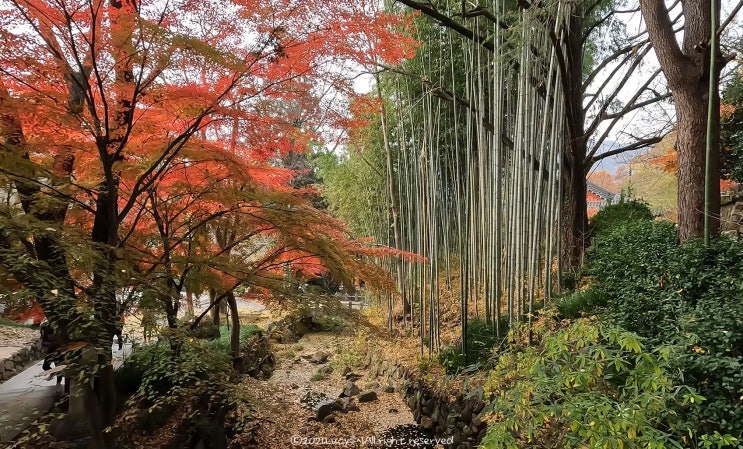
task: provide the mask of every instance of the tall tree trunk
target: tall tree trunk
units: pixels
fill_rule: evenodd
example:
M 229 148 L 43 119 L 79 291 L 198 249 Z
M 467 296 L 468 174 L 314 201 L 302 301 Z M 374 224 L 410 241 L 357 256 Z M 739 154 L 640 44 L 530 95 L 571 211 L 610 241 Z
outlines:
M 193 292 L 187 289 L 186 292 L 186 303 L 187 313 L 189 316 L 193 316 L 194 314 Z
M 562 217 L 561 222 L 562 259 L 563 263 L 562 270 L 568 272 L 576 272 L 582 262 L 583 254 L 589 243 L 586 194 L 586 185 L 585 172 L 583 168 L 583 159 L 585 155 L 585 143 L 572 141 L 567 143 L 567 149 L 566 160 L 563 164 L 563 171 L 562 192 L 563 204 L 561 210 Z
M 710 234 L 716 234 L 719 230 L 720 195 L 719 180 L 719 74 L 726 61 L 719 56 L 717 66 L 711 71 L 709 66 L 711 51 L 719 52 L 719 48 L 711 49 L 709 43 L 711 32 L 711 10 L 712 4 L 710 0 L 688 0 L 683 2 L 684 28 L 683 42 L 680 47 L 666 6 L 662 0 L 640 0 L 641 12 L 647 26 L 650 40 L 663 72 L 667 79 L 675 104 L 677 116 L 677 138 L 676 147 L 678 158 L 678 237 L 683 242 L 690 239 L 704 237 L 704 225 L 705 195 L 704 191 L 708 101 L 710 76 L 714 77 L 714 88 L 712 106 L 712 142 L 710 158 Z M 720 6 L 717 2 L 716 6 L 719 17 Z
M 237 367 L 240 363 L 240 322 L 238 314 L 238 310 L 235 296 L 233 292 L 229 292 L 226 297 L 226 300 L 229 308 L 231 321 L 230 347 L 233 360 L 233 364 Z
M 565 42 L 564 72 L 566 76 L 562 79 L 566 114 L 567 139 L 564 151 L 562 167 L 562 191 L 561 226 L 562 270 L 575 273 L 582 262 L 583 254 L 589 243 L 586 195 L 586 175 L 585 171 L 586 141 L 584 126 L 583 94 L 582 89 L 583 65 L 583 50 L 582 35 L 583 21 L 580 10 L 575 10 L 571 16 L 569 29 Z
M 212 308 L 211 313 L 212 321 L 213 325 L 220 326 L 220 305 L 217 305 Z M 210 296 L 210 303 L 213 304 L 216 298 L 216 291 L 213 289 L 211 289 L 209 294 Z
M 706 130 L 707 122 L 707 86 L 698 86 L 688 92 L 677 92 L 674 96 L 676 107 L 678 126 L 676 147 L 678 160 L 678 233 L 681 241 L 702 237 L 704 233 Z M 719 174 L 719 114 L 713 114 L 717 123 L 713 123 L 714 132 L 712 138 L 710 198 L 710 234 L 715 235 L 719 230 L 720 191 Z M 719 112 L 719 95 L 714 107 Z

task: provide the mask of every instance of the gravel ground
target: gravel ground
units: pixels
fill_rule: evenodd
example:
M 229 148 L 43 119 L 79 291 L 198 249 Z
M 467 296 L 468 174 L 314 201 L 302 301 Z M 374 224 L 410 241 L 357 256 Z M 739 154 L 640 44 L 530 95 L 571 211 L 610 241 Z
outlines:
M 261 424 L 258 433 L 259 448 L 310 448 L 353 447 L 358 448 L 379 447 L 379 437 L 384 431 L 398 426 L 415 424 L 412 414 L 397 393 L 384 393 L 377 390 L 378 400 L 360 403 L 354 398 L 358 411 L 334 412 L 332 422 L 319 422 L 315 420 L 315 413 L 302 406 L 300 400 L 308 394 L 322 394 L 336 399 L 348 383 L 339 367 L 320 380 L 312 380 L 318 371 L 327 366 L 337 367 L 341 364 L 336 360 L 338 349 L 350 346 L 353 339 L 327 334 L 308 334 L 295 344 L 273 345 L 277 356 L 277 365 L 273 376 L 267 381 L 245 379 L 245 385 L 252 393 L 251 402 Z M 361 376 L 355 383 L 362 391 L 376 380 L 368 378 L 365 371 L 354 369 L 353 373 Z M 329 355 L 328 361 L 324 363 L 315 363 L 311 360 L 319 351 Z M 376 446 L 368 443 L 377 437 Z
M 39 330 L 30 328 L 10 326 L 4 326 L 0 325 L 0 347 L 26 347 L 30 345 L 40 338 Z

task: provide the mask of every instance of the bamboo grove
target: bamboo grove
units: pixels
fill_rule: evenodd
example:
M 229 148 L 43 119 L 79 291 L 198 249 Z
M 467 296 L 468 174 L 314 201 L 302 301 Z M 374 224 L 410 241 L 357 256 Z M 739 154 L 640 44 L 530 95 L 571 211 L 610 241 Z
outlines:
M 425 261 L 394 262 L 402 295 L 388 300 L 388 324 L 392 326 L 393 314 L 420 330 L 421 342 L 433 352 L 440 347 L 441 293 L 455 285 L 461 307 L 463 348 L 467 348 L 467 316 L 480 316 L 500 332 L 500 327 L 516 321 L 531 320 L 532 313 L 557 286 L 560 261 L 560 169 L 566 139 L 563 94 L 555 45 L 561 45 L 569 24 L 571 3 L 558 0 L 538 8 L 522 9 L 501 0 L 494 0 L 487 10 L 497 14 L 472 15 L 466 23 L 482 40 L 469 38 L 419 17 L 417 28 L 422 45 L 417 57 L 399 68 L 390 68 L 378 77 L 382 102 L 381 129 L 388 189 L 383 195 L 388 205 L 388 231 L 382 237 L 398 248 L 425 256 Z

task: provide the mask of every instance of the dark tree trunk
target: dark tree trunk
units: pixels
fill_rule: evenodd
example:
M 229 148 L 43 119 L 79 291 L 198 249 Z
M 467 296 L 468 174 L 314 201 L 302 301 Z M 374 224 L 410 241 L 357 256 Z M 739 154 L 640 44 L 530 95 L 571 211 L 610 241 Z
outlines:
M 576 273 L 582 261 L 584 252 L 590 242 L 588 228 L 586 196 L 586 175 L 585 171 L 586 143 L 583 103 L 582 81 L 583 77 L 583 48 L 582 35 L 583 21 L 580 10 L 576 10 L 571 17 L 570 31 L 565 40 L 566 46 L 564 53 L 564 72 L 563 87 L 566 112 L 566 122 L 567 138 L 563 152 L 562 175 L 561 241 L 563 270 Z
M 220 305 L 217 305 L 212 308 L 211 313 L 212 321 L 214 325 L 219 326 L 220 324 Z M 214 290 L 210 290 L 210 302 L 213 304 L 216 298 L 216 293 Z
M 641 0 L 640 4 L 643 17 L 646 22 L 650 39 L 672 93 L 677 113 L 677 138 L 676 147 L 678 158 L 678 236 L 681 241 L 702 237 L 704 233 L 705 194 L 704 190 L 708 100 L 710 76 L 714 77 L 715 86 L 712 105 L 713 115 L 710 181 L 711 195 L 709 207 L 710 221 L 710 233 L 714 235 L 719 229 L 720 197 L 719 178 L 719 74 L 725 62 L 721 57 L 712 74 L 709 67 L 711 50 L 719 53 L 719 48 L 710 49 L 709 40 L 711 32 L 711 0 L 688 0 L 682 3 L 685 25 L 682 46 L 678 45 L 668 11 L 663 0 Z
M 226 295 L 226 300 L 229 308 L 232 326 L 231 329 L 230 343 L 231 353 L 234 361 L 238 361 L 240 357 L 240 322 L 238 314 L 238 310 L 234 293 L 232 291 Z
M 677 92 L 674 96 L 678 122 L 677 142 L 676 146 L 678 161 L 678 236 L 681 241 L 702 237 L 704 232 L 706 135 L 707 117 L 707 85 L 698 87 L 695 92 Z M 720 192 L 719 175 L 719 114 L 714 114 L 717 118 L 713 134 L 711 161 L 710 206 L 710 234 L 715 235 L 719 229 Z M 719 96 L 714 107 L 719 111 Z
M 588 227 L 586 195 L 586 183 L 582 160 L 585 155 L 585 145 L 578 142 L 568 142 L 568 151 L 565 159 L 570 158 L 563 164 L 562 193 L 561 228 L 562 270 L 567 272 L 576 273 L 582 262 L 584 253 L 590 242 Z

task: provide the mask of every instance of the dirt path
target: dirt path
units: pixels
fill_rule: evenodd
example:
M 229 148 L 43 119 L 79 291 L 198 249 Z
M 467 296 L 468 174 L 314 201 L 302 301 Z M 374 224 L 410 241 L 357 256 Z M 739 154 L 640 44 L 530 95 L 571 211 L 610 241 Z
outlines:
M 273 345 L 277 356 L 276 370 L 268 381 L 246 379 L 243 384 L 249 392 L 254 414 L 260 423 L 257 432 L 257 448 L 314 448 L 348 447 L 357 448 L 386 447 L 429 447 L 418 441 L 389 441 L 393 438 L 400 440 L 402 435 L 417 435 L 417 428 L 411 412 L 403 402 L 398 393 L 378 384 L 375 379 L 370 379 L 365 371 L 355 369 L 346 377 L 348 358 L 340 354 L 339 348 L 349 348 L 353 338 L 324 334 L 308 334 L 295 344 Z M 347 410 L 338 410 L 321 420 L 324 414 L 307 408 L 308 398 L 320 403 L 334 401 L 349 385 L 349 378 L 356 379 L 354 383 L 365 396 L 374 396 L 371 391 L 378 397 L 368 402 L 361 402 L 358 394 L 349 398 L 342 398 L 339 402 L 345 401 Z M 332 370 L 326 375 L 319 374 Z M 340 408 L 338 404 L 330 408 Z

